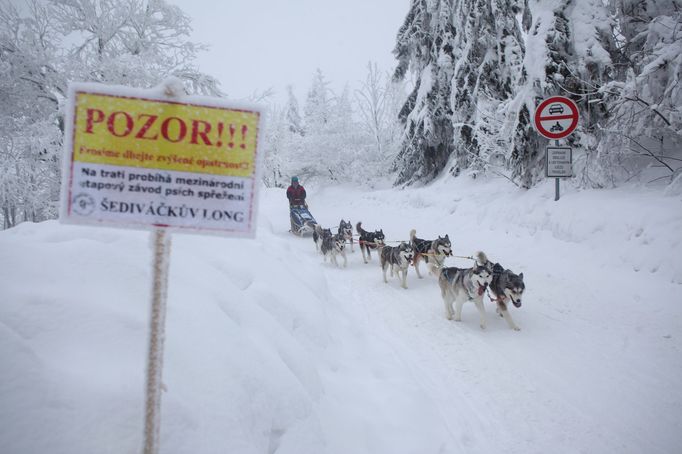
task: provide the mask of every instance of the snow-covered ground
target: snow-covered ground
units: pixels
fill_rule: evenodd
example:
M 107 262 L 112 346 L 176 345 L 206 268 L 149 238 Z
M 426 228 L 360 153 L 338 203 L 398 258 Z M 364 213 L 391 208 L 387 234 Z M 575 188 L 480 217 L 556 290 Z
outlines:
M 461 322 L 446 321 L 435 277 L 418 280 L 411 268 L 406 291 L 394 279 L 384 285 L 376 256 L 366 265 L 356 247 L 346 269 L 336 269 L 316 253 L 312 240 L 288 234 L 288 214 L 283 190 L 262 190 L 257 240 L 242 240 L 174 234 L 170 276 L 162 410 L 161 453 L 395 454 L 400 453 L 673 453 L 682 445 L 682 198 L 644 190 L 563 191 L 562 200 L 553 202 L 553 182 L 524 192 L 503 181 L 442 180 L 422 189 L 366 191 L 347 187 L 309 188 L 310 210 L 323 226 L 336 226 L 341 218 L 362 222 L 365 229 L 383 228 L 388 240 L 407 239 L 411 227 L 424 239 L 449 233 L 456 255 L 469 255 L 479 249 L 512 270 L 524 273 L 527 289 L 522 307 L 509 309 L 522 331 L 511 331 L 488 302 L 488 330 L 480 330 L 475 307 L 466 305 Z M 22 225 L 0 233 L 0 452 L 9 454 L 44 453 L 135 453 L 140 452 L 151 255 L 147 232 L 68 226 L 48 222 Z M 449 265 L 468 266 L 466 259 L 450 259 Z

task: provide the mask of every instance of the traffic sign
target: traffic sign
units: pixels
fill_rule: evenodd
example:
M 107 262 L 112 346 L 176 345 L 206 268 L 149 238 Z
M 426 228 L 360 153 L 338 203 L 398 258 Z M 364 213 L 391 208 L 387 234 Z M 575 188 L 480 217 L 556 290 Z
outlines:
M 579 114 L 577 106 L 571 99 L 560 96 L 556 96 L 543 100 L 536 110 L 534 117 L 534 125 L 536 130 L 543 136 L 549 139 L 560 139 L 569 135 L 576 129 L 579 118 Z
M 546 171 L 547 177 L 572 177 L 572 151 L 570 147 L 546 147 Z

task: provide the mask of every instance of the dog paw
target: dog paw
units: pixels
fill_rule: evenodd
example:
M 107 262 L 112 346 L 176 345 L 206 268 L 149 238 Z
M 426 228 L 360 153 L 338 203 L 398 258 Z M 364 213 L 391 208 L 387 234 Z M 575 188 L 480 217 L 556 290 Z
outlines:
M 484 330 L 488 327 L 484 324 L 481 324 L 480 327 L 483 331 Z
M 511 328 L 515 331 L 519 331 L 521 330 L 520 328 L 516 326 L 516 327 Z

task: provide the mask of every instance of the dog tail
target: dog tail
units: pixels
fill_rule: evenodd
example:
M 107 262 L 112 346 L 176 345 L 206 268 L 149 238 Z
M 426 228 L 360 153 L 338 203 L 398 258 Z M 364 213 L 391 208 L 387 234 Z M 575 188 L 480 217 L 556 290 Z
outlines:
M 356 225 L 356 230 L 358 234 L 361 234 L 363 229 L 362 230 L 361 223 L 362 222 L 358 222 Z
M 480 266 L 485 266 L 489 261 L 485 253 L 481 251 L 479 251 L 475 253 L 476 264 Z
M 410 242 L 413 243 L 414 243 L 414 239 L 416 238 L 416 229 L 412 229 L 410 232 Z

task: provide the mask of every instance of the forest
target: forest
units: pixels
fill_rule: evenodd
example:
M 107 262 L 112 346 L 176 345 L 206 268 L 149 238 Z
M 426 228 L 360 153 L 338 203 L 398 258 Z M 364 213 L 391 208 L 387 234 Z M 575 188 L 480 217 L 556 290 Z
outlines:
M 682 193 L 682 87 L 682 1 L 669 0 L 412 0 L 395 40 L 395 66 L 390 72 L 367 61 L 366 77 L 335 93 L 321 68 L 312 75 L 305 99 L 298 100 L 290 86 L 282 103 L 266 88 L 248 100 L 268 106 L 263 184 L 282 187 L 294 173 L 311 182 L 358 184 L 369 188 L 388 182 L 395 186 L 424 185 L 444 175 L 463 178 L 498 177 L 519 188 L 531 188 L 545 178 L 544 148 L 549 143 L 532 128 L 533 111 L 541 100 L 553 95 L 568 96 L 578 104 L 580 115 L 578 129 L 566 142 L 574 151 L 574 175 L 569 183 L 579 188 L 612 188 L 627 184 L 660 187 L 667 193 Z M 30 0 L 23 9 L 6 0 L 0 1 L 0 218 L 4 229 L 23 221 L 40 221 L 57 217 L 66 89 L 71 80 L 150 88 L 171 75 L 182 80 L 188 94 L 228 97 L 217 79 L 197 68 L 196 57 L 206 46 L 191 40 L 191 18 L 178 7 L 167 1 L 61 0 Z

